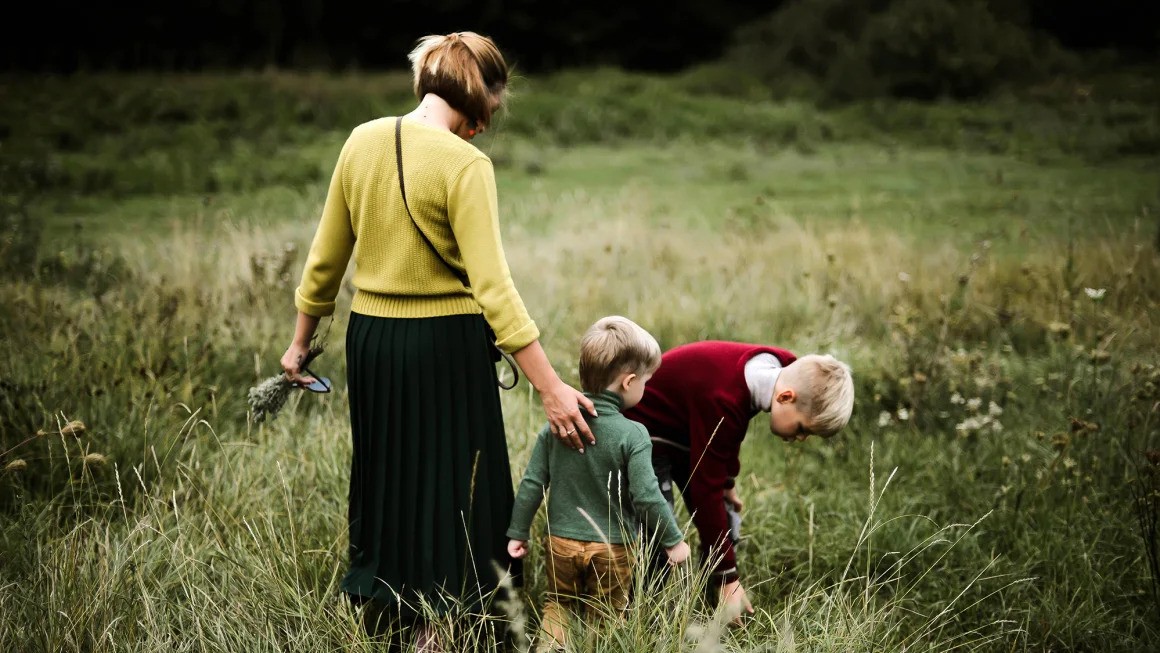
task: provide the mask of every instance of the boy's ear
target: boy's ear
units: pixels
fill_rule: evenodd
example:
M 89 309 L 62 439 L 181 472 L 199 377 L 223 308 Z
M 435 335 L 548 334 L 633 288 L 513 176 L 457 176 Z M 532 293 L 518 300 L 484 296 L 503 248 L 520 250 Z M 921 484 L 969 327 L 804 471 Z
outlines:
M 776 393 L 773 400 L 777 403 L 794 403 L 796 400 L 796 392 L 791 388 L 786 388 Z
M 626 391 L 628 390 L 630 383 L 638 376 L 634 373 L 630 373 L 623 376 L 620 384 L 621 390 Z

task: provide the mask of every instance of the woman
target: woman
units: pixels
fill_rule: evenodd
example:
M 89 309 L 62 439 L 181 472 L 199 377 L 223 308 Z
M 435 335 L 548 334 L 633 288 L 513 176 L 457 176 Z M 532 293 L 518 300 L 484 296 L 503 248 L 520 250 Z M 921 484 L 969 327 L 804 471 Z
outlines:
M 538 341 L 539 333 L 513 284 L 501 244 L 493 168 L 489 159 L 469 142 L 488 127 L 506 92 L 509 68 L 492 40 L 470 32 L 423 37 L 410 55 L 418 106 L 404 117 L 373 120 L 354 128 L 341 151 L 295 300 L 298 312 L 294 338 L 280 362 L 289 380 L 300 383 L 314 382 L 299 369 L 320 317 L 332 314 L 344 271 L 353 254 L 355 294 L 346 339 L 353 452 L 349 501 L 350 567 L 341 587 L 359 605 L 371 598 L 391 613 L 414 617 L 421 598 L 442 614 L 456 605 L 473 612 L 496 585 L 493 561 L 509 568 L 505 532 L 514 498 L 491 343 L 513 357 L 539 395 L 555 435 L 577 449 L 594 441 L 577 405 L 594 412 L 591 401 L 559 379 Z

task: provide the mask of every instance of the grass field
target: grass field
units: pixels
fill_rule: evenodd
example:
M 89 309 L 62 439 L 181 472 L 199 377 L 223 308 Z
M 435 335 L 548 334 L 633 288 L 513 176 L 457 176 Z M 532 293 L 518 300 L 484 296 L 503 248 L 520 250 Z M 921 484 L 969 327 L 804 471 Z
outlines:
M 625 314 L 652 331 L 665 348 L 701 338 L 737 339 L 834 354 L 852 364 L 858 389 L 851 427 L 831 441 L 783 445 L 757 419 L 744 446 L 739 490 L 746 503 L 741 567 L 758 611 L 743 629 L 730 629 L 694 597 L 701 580 L 692 570 L 617 627 L 576 625 L 587 651 L 813 651 L 890 650 L 1139 651 L 1160 648 L 1160 140 L 1155 81 L 1051 86 L 974 105 L 872 102 L 829 108 L 772 99 L 744 84 L 706 87 L 706 71 L 665 79 L 597 69 L 522 80 L 500 125 L 477 143 L 496 162 L 504 241 L 514 278 L 561 376 L 574 384 L 578 337 L 600 315 Z M 398 75 L 266 74 L 0 79 L 0 157 L 5 233 L 0 248 L 0 651 L 373 650 L 336 590 L 345 566 L 345 510 L 350 446 L 342 347 L 348 287 L 319 367 L 337 381 L 333 395 L 296 397 L 272 424 L 248 420 L 246 392 L 277 369 L 293 325 L 292 297 L 338 149 L 353 125 L 408 107 L 408 80 Z M 523 384 L 502 397 L 516 479 L 543 414 Z M 530 630 L 543 587 L 541 550 L 536 547 L 524 592 Z M 486 634 L 446 623 L 453 651 Z

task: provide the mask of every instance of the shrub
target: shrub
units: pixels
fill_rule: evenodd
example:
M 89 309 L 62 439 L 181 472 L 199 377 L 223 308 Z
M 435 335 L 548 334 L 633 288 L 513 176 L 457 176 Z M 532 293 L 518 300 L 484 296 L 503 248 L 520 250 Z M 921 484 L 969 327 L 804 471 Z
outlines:
M 885 96 L 931 99 L 938 97 L 971 98 L 986 95 L 1007 84 L 1043 78 L 1068 67 L 1070 61 L 1053 40 L 1017 24 L 982 0 L 955 2 L 947 0 L 795 0 L 764 19 L 739 30 L 727 58 L 765 81 L 772 88 L 804 76 L 815 79 L 820 96 L 836 101 Z

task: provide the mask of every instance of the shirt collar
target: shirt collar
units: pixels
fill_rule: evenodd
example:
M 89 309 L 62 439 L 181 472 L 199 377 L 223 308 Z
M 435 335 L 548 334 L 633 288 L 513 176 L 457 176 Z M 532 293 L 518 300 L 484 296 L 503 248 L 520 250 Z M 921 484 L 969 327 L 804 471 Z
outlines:
M 755 356 L 746 362 L 744 370 L 745 378 L 750 394 L 750 409 L 767 412 L 771 410 L 773 392 L 779 375 L 782 369 L 780 361 L 772 354 L 764 353 Z
M 618 394 L 612 391 L 607 390 L 603 390 L 597 393 L 593 393 L 585 392 L 584 395 L 592 400 L 598 415 L 602 415 L 608 413 L 617 413 L 621 412 L 623 405 L 623 398 Z

